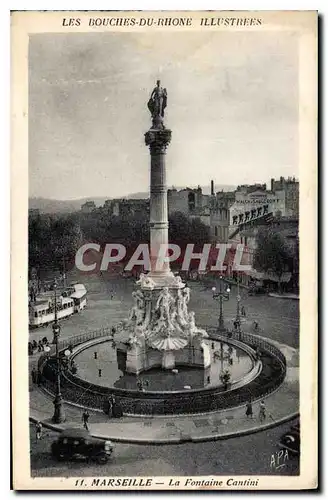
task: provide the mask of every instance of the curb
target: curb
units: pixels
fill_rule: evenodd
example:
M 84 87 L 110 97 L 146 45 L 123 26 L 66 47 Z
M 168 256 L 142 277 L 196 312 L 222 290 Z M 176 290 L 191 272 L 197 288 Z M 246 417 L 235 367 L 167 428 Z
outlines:
M 189 442 L 201 442 L 223 440 L 239 437 L 256 433 L 267 430 L 285 423 L 299 417 L 299 412 L 295 412 L 280 419 L 269 423 L 269 424 L 248 429 L 240 430 L 223 434 L 213 434 L 205 436 L 195 437 L 181 433 L 181 437 L 176 437 L 150 440 L 150 439 L 119 438 L 115 437 L 105 436 L 96 432 L 91 434 L 93 437 L 119 443 L 143 445 L 158 445 L 179 444 Z M 57 432 L 63 431 L 64 427 L 46 422 L 42 422 L 44 427 Z M 35 424 L 38 420 L 38 419 L 30 415 L 29 420 Z
M 272 298 L 282 299 L 287 300 L 300 300 L 299 296 L 286 296 L 273 293 L 269 293 L 268 296 Z

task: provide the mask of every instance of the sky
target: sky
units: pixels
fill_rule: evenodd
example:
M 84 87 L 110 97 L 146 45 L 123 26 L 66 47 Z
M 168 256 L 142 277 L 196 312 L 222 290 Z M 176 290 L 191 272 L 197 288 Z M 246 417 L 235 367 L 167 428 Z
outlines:
M 185 186 L 209 185 L 212 178 L 217 185 L 234 185 L 257 182 L 269 182 L 271 177 L 298 176 L 298 41 L 295 32 L 262 31 L 258 32 L 237 31 L 185 32 L 38 34 L 30 36 L 29 49 L 29 196 L 66 200 L 97 196 L 119 197 L 137 192 L 146 192 L 149 188 L 150 153 L 144 142 L 144 133 L 151 127 L 151 118 L 146 104 L 158 78 L 167 90 L 168 102 L 165 112 L 165 125 L 172 130 L 172 140 L 166 156 L 168 186 Z

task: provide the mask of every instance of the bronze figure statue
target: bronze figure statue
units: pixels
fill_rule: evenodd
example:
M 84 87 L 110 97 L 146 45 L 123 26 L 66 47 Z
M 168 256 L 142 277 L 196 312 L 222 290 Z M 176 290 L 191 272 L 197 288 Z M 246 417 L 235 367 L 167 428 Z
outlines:
M 164 111 L 166 107 L 167 103 L 167 93 L 166 89 L 160 86 L 160 82 L 161 81 L 157 80 L 157 85 L 153 90 L 151 94 L 150 98 L 147 104 L 149 110 L 150 110 L 153 121 L 154 127 L 163 126 Z

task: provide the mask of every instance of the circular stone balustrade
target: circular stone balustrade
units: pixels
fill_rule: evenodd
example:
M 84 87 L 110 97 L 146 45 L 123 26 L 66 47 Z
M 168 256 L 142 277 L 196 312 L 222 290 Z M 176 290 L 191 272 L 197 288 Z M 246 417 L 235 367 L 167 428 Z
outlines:
M 98 410 L 107 411 L 109 396 L 114 395 L 116 400 L 121 406 L 124 414 L 135 415 L 158 415 L 202 413 L 236 407 L 246 403 L 250 399 L 255 400 L 265 396 L 277 389 L 284 380 L 286 372 L 286 360 L 281 351 L 269 341 L 251 334 L 230 332 L 225 335 L 218 334 L 216 329 L 212 327 L 203 327 L 207 330 L 210 340 L 222 341 L 244 350 L 254 359 L 254 366 L 244 379 L 230 386 L 225 391 L 222 386 L 193 389 L 187 391 L 161 392 L 140 391 L 106 387 L 90 383 L 74 374 L 68 369 L 62 372 L 61 382 L 61 390 L 63 398 L 66 402 Z M 95 344 L 108 341 L 110 333 L 108 329 L 72 338 L 62 342 L 59 347 L 62 353 L 69 347 L 74 347 L 72 357 L 82 350 L 90 347 Z M 46 356 L 41 356 L 39 363 L 39 369 L 42 374 L 41 383 L 45 390 L 53 396 L 55 392 L 55 359 L 53 350 Z M 255 352 L 260 352 L 259 359 L 256 360 Z

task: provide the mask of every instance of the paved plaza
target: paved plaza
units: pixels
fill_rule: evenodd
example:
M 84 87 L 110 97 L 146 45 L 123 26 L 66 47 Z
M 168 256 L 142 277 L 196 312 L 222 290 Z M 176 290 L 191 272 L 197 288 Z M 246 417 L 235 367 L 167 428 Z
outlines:
M 247 311 L 242 323 L 243 330 L 253 332 L 253 322 L 257 319 L 260 329 L 258 335 L 270 338 L 285 355 L 287 362 L 287 375 L 281 387 L 266 398 L 267 418 L 261 423 L 258 416 L 258 402 L 254 402 L 254 418 L 246 418 L 244 405 L 238 408 L 204 414 L 155 417 L 126 416 L 120 419 L 109 419 L 103 412 L 90 411 L 90 430 L 92 435 L 111 439 L 116 443 L 117 449 L 113 462 L 101 471 L 98 466 L 87 466 L 87 472 L 79 469 L 79 475 L 141 474 L 149 470 L 153 474 L 175 474 L 228 473 L 242 473 L 242 461 L 239 454 L 238 461 L 231 455 L 232 463 L 225 463 L 232 449 L 253 458 L 245 459 L 245 471 L 257 473 L 270 473 L 269 465 L 261 462 L 260 453 L 268 454 L 268 449 L 276 450 L 279 437 L 299 411 L 298 360 L 298 331 L 299 323 L 298 300 L 280 300 L 274 297 L 258 296 L 248 296 L 246 289 L 241 289 L 241 302 Z M 61 337 L 66 338 L 105 327 L 110 327 L 125 319 L 132 304 L 131 293 L 135 286 L 134 280 L 121 278 L 108 279 L 104 276 L 91 275 L 83 280 L 88 290 L 88 306 L 82 313 L 61 321 Z M 81 426 L 82 408 L 65 404 L 66 422 L 58 427 L 52 425 L 53 406 L 52 397 L 31 383 L 30 388 L 30 415 L 33 421 L 41 420 L 45 423 L 46 440 L 54 436 L 54 431 L 67 426 Z M 188 283 L 191 289 L 190 309 L 195 311 L 198 325 L 217 325 L 218 305 L 212 297 L 211 289 L 216 283 L 212 281 Z M 36 443 L 31 435 L 32 470 L 35 475 L 47 475 L 46 471 L 39 458 L 46 453 L 41 443 Z M 224 303 L 224 314 L 226 325 L 231 327 L 236 311 L 236 287 L 232 286 L 230 299 Z M 30 338 L 38 340 L 44 336 L 52 338 L 51 326 L 30 331 Z M 48 475 L 60 475 L 61 468 L 47 456 L 49 463 Z M 205 453 L 210 453 L 210 463 L 197 458 L 196 446 L 201 446 Z M 290 474 L 298 474 L 298 460 L 289 463 Z M 137 455 L 146 457 L 137 466 L 133 458 L 141 445 L 142 449 Z M 30 368 L 36 365 L 39 354 L 35 354 L 29 358 Z M 220 449 L 224 446 L 224 462 L 220 461 Z M 179 450 L 178 461 L 174 462 L 175 450 Z M 161 444 L 160 452 L 155 449 L 154 444 Z M 193 459 L 185 459 L 192 450 Z M 72 276 L 71 279 L 82 281 L 80 277 Z M 79 463 L 68 467 L 82 467 Z M 89 467 L 95 467 L 94 473 Z M 266 446 L 267 439 L 271 445 Z M 119 471 L 120 462 L 123 468 Z

